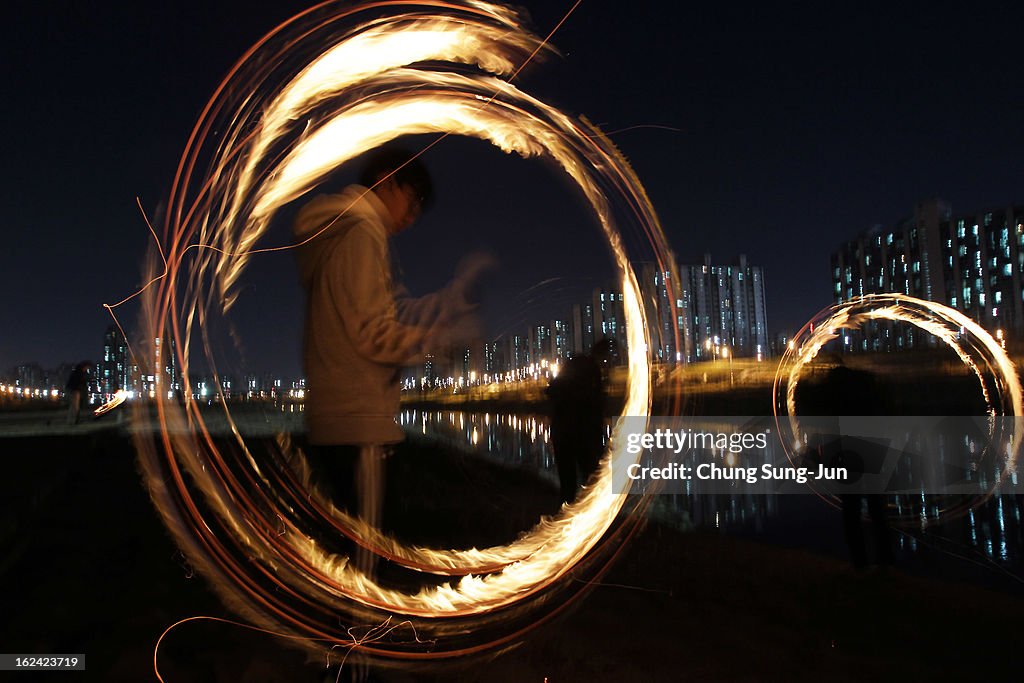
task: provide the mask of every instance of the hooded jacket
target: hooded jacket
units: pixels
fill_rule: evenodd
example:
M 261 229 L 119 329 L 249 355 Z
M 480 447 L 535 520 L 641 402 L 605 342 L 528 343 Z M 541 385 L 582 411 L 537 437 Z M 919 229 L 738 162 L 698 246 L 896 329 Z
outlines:
M 313 445 L 398 443 L 404 436 L 395 419 L 400 406 L 400 369 L 421 359 L 425 348 L 438 329 L 470 309 L 457 282 L 435 294 L 415 301 L 396 302 L 388 242 L 394 224 L 386 207 L 372 191 L 354 184 L 337 195 L 319 195 L 299 211 L 293 229 L 297 241 L 310 240 L 297 248 L 300 274 L 307 295 L 304 337 L 304 364 L 307 378 L 305 412 L 309 441 Z

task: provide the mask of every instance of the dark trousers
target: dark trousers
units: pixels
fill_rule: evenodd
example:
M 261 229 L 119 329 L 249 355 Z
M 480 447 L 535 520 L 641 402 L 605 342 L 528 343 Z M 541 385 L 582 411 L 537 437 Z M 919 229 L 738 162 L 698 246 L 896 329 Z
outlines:
M 342 509 L 372 528 L 379 529 L 380 525 L 385 485 L 385 461 L 390 447 L 379 445 L 330 445 L 310 447 L 310 456 L 314 474 L 313 478 L 319 488 L 329 497 L 337 508 Z M 375 575 L 377 555 L 361 545 L 354 550 L 355 567 L 369 576 Z
M 335 506 L 351 513 L 359 510 L 356 504 L 356 481 L 360 450 L 360 446 L 350 445 L 324 445 L 308 447 L 309 461 L 314 473 L 313 480 L 323 493 L 331 499 Z

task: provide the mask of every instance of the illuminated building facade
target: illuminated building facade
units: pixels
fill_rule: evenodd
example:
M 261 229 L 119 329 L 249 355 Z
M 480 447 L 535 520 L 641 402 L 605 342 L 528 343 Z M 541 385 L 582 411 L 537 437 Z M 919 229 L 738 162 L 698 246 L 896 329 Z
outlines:
M 596 342 L 594 324 L 594 308 L 592 303 L 573 304 L 570 326 L 570 332 L 572 339 L 572 353 L 577 354 L 589 351 Z
M 592 298 L 595 340 L 608 339 L 613 340 L 617 343 L 620 350 L 625 350 L 628 346 L 627 342 L 623 294 L 611 288 L 599 288 L 594 290 Z
M 553 362 L 555 361 L 568 359 L 572 351 L 572 341 L 570 337 L 570 329 L 568 323 L 563 320 L 556 319 L 551 321 L 549 329 L 551 333 L 550 346 L 551 355 L 549 359 Z
M 483 349 L 484 365 L 483 369 L 485 373 L 492 374 L 496 373 L 504 369 L 501 363 L 501 359 L 498 342 L 494 341 L 485 342 Z
M 682 332 L 686 344 L 682 350 L 687 361 L 713 360 L 724 355 L 762 359 L 770 354 L 764 289 L 765 283 L 763 268 L 749 264 L 745 255 L 741 254 L 735 263 L 724 265 L 712 265 L 710 255 L 705 255 L 704 264 L 679 266 L 681 283 L 680 300 L 684 328 Z
M 508 340 L 509 355 L 508 355 L 510 363 L 507 369 L 512 370 L 523 369 L 529 366 L 530 362 L 530 347 L 528 337 L 521 335 L 512 335 Z
M 138 388 L 142 397 L 156 398 L 158 392 L 171 400 L 181 389 L 175 350 L 175 343 L 173 337 L 154 337 L 152 349 L 152 374 L 141 374 Z
M 549 324 L 538 324 L 529 328 L 529 363 L 538 364 L 543 360 L 551 358 L 551 330 Z
M 844 244 L 831 258 L 832 290 L 835 303 L 847 302 L 872 293 L 900 293 L 942 303 L 962 312 L 997 335 L 1024 336 L 1024 290 L 1020 273 L 1024 268 L 1024 206 L 1019 205 L 955 216 L 949 204 L 937 198 L 916 203 L 912 217 L 901 221 L 889 230 L 877 227 Z M 911 328 L 877 321 L 857 333 L 845 334 L 842 341 L 845 351 L 890 351 L 934 343 L 930 336 Z
M 104 337 L 103 350 L 100 363 L 97 368 L 97 380 L 98 390 L 104 401 L 110 400 L 117 391 L 123 389 L 129 392 L 135 388 L 133 367 L 130 361 L 128 343 L 120 329 L 116 325 L 112 325 L 107 328 Z
M 640 287 L 648 319 L 652 345 L 657 363 L 676 364 L 693 357 L 691 327 L 686 325 L 684 310 L 684 295 L 678 275 L 674 276 L 671 270 L 662 270 L 657 264 L 645 263 L 640 268 Z
M 434 356 L 427 353 L 423 368 L 423 386 L 429 387 L 433 387 L 437 378 L 435 368 Z

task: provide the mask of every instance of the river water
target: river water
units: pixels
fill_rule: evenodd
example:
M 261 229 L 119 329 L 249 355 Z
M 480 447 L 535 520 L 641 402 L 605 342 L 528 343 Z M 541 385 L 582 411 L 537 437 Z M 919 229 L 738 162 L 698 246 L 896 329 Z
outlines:
M 995 495 L 962 515 L 946 515 L 930 496 L 889 497 L 890 509 L 904 513 L 913 509 L 916 519 L 894 526 L 892 536 L 897 568 L 916 574 L 976 582 L 1003 590 L 1024 593 L 1024 497 L 1017 495 Z M 693 492 L 657 495 L 652 512 L 660 522 L 681 528 L 716 533 L 725 533 L 844 558 L 848 557 L 840 510 L 816 495 L 777 495 L 761 492 L 700 494 Z M 400 416 L 401 426 L 411 435 L 472 453 L 505 466 L 526 469 L 557 487 L 557 477 L 549 423 L 545 416 L 427 409 L 405 409 Z M 780 451 L 771 457 L 785 457 Z

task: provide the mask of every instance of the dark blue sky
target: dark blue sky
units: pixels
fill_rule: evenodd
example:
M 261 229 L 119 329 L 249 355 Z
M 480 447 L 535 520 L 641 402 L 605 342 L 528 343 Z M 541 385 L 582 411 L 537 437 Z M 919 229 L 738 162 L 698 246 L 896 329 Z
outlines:
M 830 300 L 828 254 L 839 242 L 876 223 L 893 224 L 920 198 L 942 196 L 963 212 L 1024 201 L 1024 70 L 1019 37 L 1022 13 L 1014 3 L 912 3 L 902 8 L 812 4 L 778 9 L 761 4 L 724 6 L 585 0 L 552 41 L 563 54 L 524 71 L 519 86 L 569 112 L 583 114 L 609 131 L 641 125 L 671 127 L 629 130 L 612 136 L 645 184 L 679 258 L 697 261 L 706 250 L 723 262 L 742 252 L 765 269 L 771 331 L 793 331 Z M 150 210 L 166 195 L 178 156 L 196 116 L 225 71 L 250 44 L 305 3 L 232 2 L 167 4 L 22 3 L 2 29 L 5 56 L 4 157 L 0 202 L 5 247 L 0 276 L 4 333 L 0 338 L 0 369 L 32 359 L 48 365 L 97 355 L 108 316 L 101 306 L 134 291 L 149 235 L 135 207 L 136 194 Z M 453 140 L 429 152 L 440 190 L 436 210 L 398 243 L 411 286 L 423 290 L 442 283 L 460 254 L 473 245 L 496 250 L 504 266 L 494 279 L 488 317 L 494 328 L 547 317 L 553 302 L 567 304 L 608 265 L 594 226 L 563 183 L 543 165 L 507 157 L 481 143 Z M 297 372 L 302 303 L 290 255 L 255 260 L 237 313 L 247 367 Z M 537 33 L 546 34 L 572 2 L 528 2 Z M 268 245 L 287 240 L 286 224 L 271 233 Z M 560 278 L 518 297 L 526 288 L 553 278 Z

